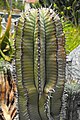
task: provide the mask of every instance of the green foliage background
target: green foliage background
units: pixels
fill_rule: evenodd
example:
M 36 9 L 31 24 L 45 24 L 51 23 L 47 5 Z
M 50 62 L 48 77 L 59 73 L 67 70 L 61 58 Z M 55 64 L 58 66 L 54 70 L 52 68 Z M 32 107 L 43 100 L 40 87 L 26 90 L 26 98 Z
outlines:
M 0 10 L 3 9 L 4 5 L 4 4 L 3 0 L 0 0 Z
M 63 26 L 66 39 L 66 49 L 67 55 L 69 53 L 79 45 L 80 45 L 80 27 L 78 26 L 76 27 L 73 23 L 72 25 L 71 21 L 65 21 L 64 23 L 63 21 Z
M 23 10 L 24 6 L 22 3 L 22 0 L 17 0 L 17 2 L 14 0 L 7 0 L 9 2 L 9 4 L 11 7 L 11 9 L 16 9 Z M 1 10 L 6 9 L 6 0 L 4 0 L 5 1 L 1 0 L 0 1 L 0 11 L 3 11 Z M 11 5 L 11 4 L 12 4 L 13 5 Z

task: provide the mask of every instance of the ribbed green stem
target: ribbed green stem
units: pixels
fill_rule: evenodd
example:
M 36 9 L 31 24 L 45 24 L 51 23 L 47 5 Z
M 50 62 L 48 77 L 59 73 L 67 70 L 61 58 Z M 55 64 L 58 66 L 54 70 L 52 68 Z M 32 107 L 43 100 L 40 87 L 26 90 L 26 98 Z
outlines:
M 55 120 L 56 118 L 59 119 L 60 119 L 60 112 L 62 104 L 62 95 L 64 87 L 65 77 L 65 64 L 66 58 L 65 53 L 64 42 L 64 38 L 65 40 L 62 28 L 62 23 L 61 25 L 60 19 L 55 13 L 52 14 L 55 14 L 54 16 L 54 20 L 53 18 L 54 22 L 56 31 L 56 35 L 57 49 L 57 57 L 58 69 L 57 74 L 58 72 L 57 77 L 57 85 L 55 89 L 55 93 L 53 93 L 52 97 L 53 95 L 53 97 L 51 101 L 51 113 Z
M 62 95 L 64 84 L 65 74 L 65 57 L 64 40 L 64 36 L 62 31 L 62 27 L 58 16 L 51 9 L 45 8 L 41 8 L 43 9 L 31 9 L 22 17 L 24 18 L 20 18 L 20 22 L 19 22 L 17 31 L 16 36 L 16 67 L 18 83 L 20 97 L 19 95 L 19 105 L 23 107 L 26 111 L 26 119 L 35 120 L 51 120 L 53 116 L 54 118 L 60 114 L 61 102 Z M 21 101 L 21 95 L 24 100 L 24 105 L 26 105 L 26 107 L 22 106 Z M 20 115 L 21 117 L 23 113 L 22 113 L 21 108 L 19 108 L 22 114 Z M 24 92 L 26 97 L 26 103 L 25 101 Z M 54 90 L 55 88 L 55 92 L 54 94 Z M 53 96 L 53 98 L 50 97 Z M 23 91 L 22 93 L 20 92 Z
M 39 114 L 38 111 L 38 81 L 36 84 L 36 80 L 37 81 L 35 76 L 34 75 L 34 57 L 35 53 L 33 52 L 34 50 L 34 40 L 35 40 L 39 37 L 36 35 L 38 35 L 36 31 L 37 27 L 37 19 L 36 21 L 37 15 L 37 11 L 33 10 L 33 11 L 29 13 L 29 19 L 25 18 L 24 34 L 22 44 L 23 44 L 22 47 L 23 51 L 22 49 L 22 68 L 23 68 L 22 70 L 24 86 L 25 89 L 28 90 L 28 107 L 30 118 L 32 120 L 38 120 L 36 119 L 40 120 Z M 27 28 L 25 27 L 26 25 L 27 27 Z M 31 30 L 28 29 L 31 28 Z M 36 70 L 36 67 L 35 68 Z M 34 98 L 36 99 L 33 99 Z
M 17 82 L 18 86 L 18 92 L 19 106 L 19 111 L 20 115 L 19 113 L 19 119 L 22 120 L 22 119 L 26 120 L 27 116 L 28 115 L 24 115 L 26 108 L 26 102 L 27 104 L 25 97 L 24 96 L 24 92 L 25 94 L 22 82 L 22 75 L 21 60 L 21 52 L 22 54 L 21 47 L 22 41 L 23 37 L 22 39 L 23 35 L 24 23 L 24 19 L 20 19 L 22 20 L 19 20 L 16 33 L 16 40 L 15 45 L 16 53 L 15 51 L 16 61 L 16 69 L 18 84 Z

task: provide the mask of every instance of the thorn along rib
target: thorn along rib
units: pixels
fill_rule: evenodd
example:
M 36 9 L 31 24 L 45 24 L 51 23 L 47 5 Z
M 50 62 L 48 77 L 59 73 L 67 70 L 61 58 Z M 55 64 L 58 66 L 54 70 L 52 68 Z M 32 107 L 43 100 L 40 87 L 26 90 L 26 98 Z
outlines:
M 60 115 L 61 104 L 61 100 L 63 91 L 65 77 L 65 52 L 64 45 L 65 43 L 63 35 L 62 26 L 59 18 L 53 10 L 47 8 L 44 8 L 40 9 L 30 9 L 25 15 L 20 18 L 16 32 L 16 37 L 15 46 L 16 52 L 15 50 L 16 68 L 17 77 L 18 81 L 19 101 L 20 108 L 19 106 L 20 116 L 21 116 L 20 120 L 24 119 L 29 120 L 52 120 L 52 118 L 55 118 Z M 21 107 L 23 108 L 21 111 Z M 20 102 L 22 101 L 23 103 Z

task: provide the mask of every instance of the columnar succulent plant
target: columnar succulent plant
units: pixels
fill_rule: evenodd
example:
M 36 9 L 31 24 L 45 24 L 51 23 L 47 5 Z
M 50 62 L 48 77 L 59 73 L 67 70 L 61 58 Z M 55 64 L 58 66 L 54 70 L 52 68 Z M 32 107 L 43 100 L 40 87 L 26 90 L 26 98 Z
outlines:
M 79 86 L 78 82 L 72 81 L 69 83 L 68 81 L 65 85 L 63 97 L 62 113 L 62 120 L 79 120 L 80 118 L 80 84 Z
M 20 120 L 60 120 L 60 114 L 63 89 L 64 89 L 65 73 L 65 47 L 64 49 L 65 42 L 64 35 L 62 29 L 62 25 L 60 19 L 56 13 L 51 9 L 45 8 L 41 8 L 43 9 L 31 9 L 24 14 L 19 20 L 16 32 L 15 47 L 15 55 L 16 75 L 18 82 L 18 92 L 19 98 L 18 96 L 19 102 L 19 112 Z

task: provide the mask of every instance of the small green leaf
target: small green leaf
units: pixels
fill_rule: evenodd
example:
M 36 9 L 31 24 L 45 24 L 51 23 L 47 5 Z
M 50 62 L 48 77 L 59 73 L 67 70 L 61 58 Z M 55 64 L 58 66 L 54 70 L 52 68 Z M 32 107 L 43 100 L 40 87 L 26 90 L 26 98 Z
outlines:
M 10 61 L 11 59 L 11 58 L 3 53 L 1 49 L 0 48 L 0 53 L 2 56 L 6 61 Z

